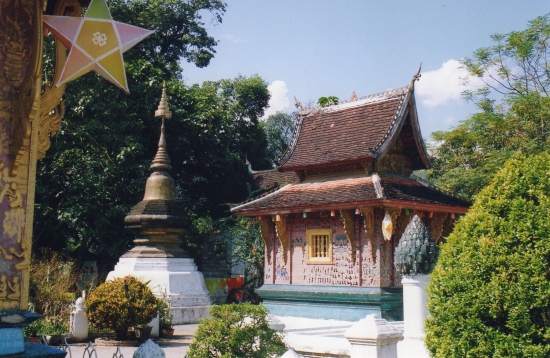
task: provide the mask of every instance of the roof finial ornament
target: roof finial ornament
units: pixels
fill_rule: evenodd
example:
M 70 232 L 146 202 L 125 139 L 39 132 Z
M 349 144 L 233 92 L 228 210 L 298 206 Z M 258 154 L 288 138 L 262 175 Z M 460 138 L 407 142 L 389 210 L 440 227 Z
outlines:
M 170 164 L 170 160 L 167 153 L 166 149 L 165 128 L 165 119 L 170 119 L 172 114 L 172 113 L 169 109 L 168 104 L 166 98 L 166 89 L 165 82 L 163 82 L 163 86 L 161 98 L 158 108 L 155 112 L 155 118 L 160 117 L 162 118 L 161 131 L 160 137 L 158 145 L 158 150 L 151 166 L 150 167 L 152 171 L 168 171 L 172 168 Z
M 419 68 L 417 72 L 412 78 L 411 82 L 409 86 L 409 90 L 414 90 L 414 83 L 420 79 L 421 75 L 421 68 L 422 64 L 421 62 Z
M 358 98 L 355 92 L 354 90 L 349 100 L 349 102 L 354 102 L 358 100 Z
M 300 103 L 294 95 L 295 103 L 295 107 L 300 110 L 300 111 L 304 109 L 301 103 L 301 101 Z

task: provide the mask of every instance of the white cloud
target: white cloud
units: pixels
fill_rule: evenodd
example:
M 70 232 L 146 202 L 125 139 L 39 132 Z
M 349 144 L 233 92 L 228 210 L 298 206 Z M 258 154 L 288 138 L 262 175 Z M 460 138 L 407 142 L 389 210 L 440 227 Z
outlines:
M 450 101 L 459 101 L 461 98 L 461 93 L 466 90 L 478 88 L 483 85 L 481 79 L 474 77 L 468 77 L 468 73 L 466 69 L 460 68 L 460 62 L 452 58 L 444 63 L 438 70 L 423 72 L 420 80 L 415 85 L 415 90 L 422 103 L 429 107 L 435 107 L 443 105 Z
M 239 43 L 248 42 L 247 40 L 228 34 L 224 34 L 226 35 L 222 35 L 221 38 L 230 41 L 228 42 Z
M 279 111 L 283 111 L 290 107 L 290 101 L 287 96 L 288 90 L 287 86 L 285 82 L 281 80 L 274 80 L 268 87 L 271 97 L 269 101 L 268 107 L 265 112 L 264 118 L 266 118 L 270 115 L 274 114 Z

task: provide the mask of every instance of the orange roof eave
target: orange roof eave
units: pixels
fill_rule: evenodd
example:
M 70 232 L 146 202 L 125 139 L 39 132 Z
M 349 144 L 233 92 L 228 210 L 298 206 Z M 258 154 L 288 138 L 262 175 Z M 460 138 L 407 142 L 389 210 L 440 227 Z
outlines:
M 351 209 L 369 206 L 398 208 L 403 209 L 410 209 L 426 211 L 441 212 L 460 214 L 464 214 L 468 212 L 469 207 L 453 206 L 438 204 L 430 204 L 407 201 L 388 199 L 373 199 L 371 200 L 333 204 L 325 204 L 306 206 L 299 206 L 283 208 L 272 208 L 248 210 L 244 209 L 233 212 L 237 217 L 248 217 L 262 215 L 270 215 L 296 213 L 322 211 L 336 210 Z

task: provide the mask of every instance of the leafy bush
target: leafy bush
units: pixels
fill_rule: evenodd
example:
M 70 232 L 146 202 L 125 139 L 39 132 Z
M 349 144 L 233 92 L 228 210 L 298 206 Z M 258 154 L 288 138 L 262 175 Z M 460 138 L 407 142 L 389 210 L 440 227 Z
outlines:
M 247 218 L 240 218 L 234 225 L 229 227 L 229 231 L 233 241 L 234 249 L 232 254 L 233 266 L 244 264 L 244 271 L 245 281 L 244 286 L 254 287 L 255 288 L 259 287 L 263 284 L 265 257 L 265 245 L 261 236 L 259 224 L 256 220 L 252 220 Z
M 60 334 L 69 332 L 70 308 L 77 296 L 78 289 L 76 283 L 80 273 L 75 267 L 74 261 L 69 258 L 64 257 L 60 254 L 48 249 L 42 249 L 38 255 L 34 256 L 31 263 L 29 293 L 29 305 L 31 310 L 41 314 L 42 318 L 32 323 L 24 329 L 25 336 L 38 336 L 41 334 Z
M 172 322 L 173 316 L 174 315 L 170 313 L 170 301 L 164 300 L 166 299 L 159 298 L 158 301 L 159 323 L 159 327 L 162 331 L 162 329 L 168 330 L 173 328 Z
M 106 282 L 96 288 L 86 299 L 86 303 L 88 318 L 90 323 L 94 328 L 99 329 L 109 328 L 114 329 L 119 340 L 125 339 L 127 331 L 130 327 L 144 326 L 156 316 L 158 309 L 158 305 L 157 300 L 148 286 L 136 278 L 131 276 L 125 277 Z
M 32 302 L 35 311 L 45 316 L 55 316 L 66 310 L 75 300 L 77 295 L 78 289 L 76 285 L 79 275 L 72 260 L 63 257 L 58 253 L 44 248 L 37 256 L 32 259 L 30 275 L 30 297 L 29 301 Z
M 42 334 L 47 335 L 59 335 L 69 333 L 69 328 L 70 314 L 68 308 L 67 310 L 63 310 L 58 314 L 54 316 L 44 316 L 38 320 L 34 321 L 28 327 L 24 327 L 23 331 L 26 337 L 36 337 Z
M 550 155 L 542 153 L 525 159 L 515 155 L 496 176 L 490 185 L 481 192 L 467 215 L 460 220 L 442 248 L 440 257 L 432 276 L 428 291 L 428 305 L 431 315 L 426 324 L 427 333 L 426 344 L 434 357 L 550 357 Z
M 286 349 L 282 334 L 268 326 L 267 318 L 268 310 L 262 305 L 245 304 L 231 304 L 212 307 L 210 311 L 211 318 L 207 318 L 201 322 L 191 344 L 188 354 L 189 358 L 209 358 L 214 357 L 237 358 L 255 358 L 278 357 L 285 353 Z

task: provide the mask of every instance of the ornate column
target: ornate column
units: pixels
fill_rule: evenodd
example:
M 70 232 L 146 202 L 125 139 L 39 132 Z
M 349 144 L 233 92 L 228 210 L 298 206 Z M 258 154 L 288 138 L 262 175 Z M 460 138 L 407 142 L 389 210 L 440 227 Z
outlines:
M 2 0 L 0 4 L 0 87 L 0 220 L 3 229 L 0 233 L 0 355 L 19 353 L 25 350 L 22 337 L 21 328 L 40 316 L 27 311 L 28 301 L 30 261 L 32 239 L 36 170 L 37 159 L 42 158 L 49 147 L 49 138 L 59 127 L 62 114 L 60 99 L 64 91 L 64 87 L 53 90 L 49 87 L 44 88 L 42 95 L 42 61 L 43 33 L 42 18 L 47 0 Z M 55 14 L 74 15 L 80 16 L 81 8 L 77 0 L 58 0 L 54 8 Z M 63 65 L 66 57 L 64 48 L 56 41 L 56 70 Z
M 416 214 L 403 233 L 395 252 L 395 267 L 397 272 L 403 275 L 402 282 L 403 286 L 404 340 L 398 343 L 398 358 L 416 357 L 421 358 L 430 356 L 424 342 L 425 337 L 424 322 L 428 316 L 426 287 L 429 282 L 429 273 L 433 270 L 438 254 L 438 248 L 432 236 L 421 219 Z

